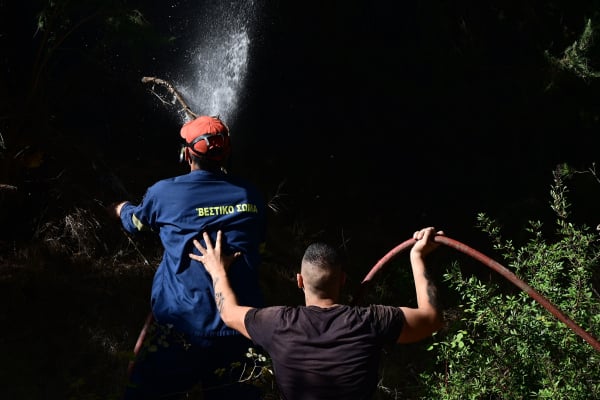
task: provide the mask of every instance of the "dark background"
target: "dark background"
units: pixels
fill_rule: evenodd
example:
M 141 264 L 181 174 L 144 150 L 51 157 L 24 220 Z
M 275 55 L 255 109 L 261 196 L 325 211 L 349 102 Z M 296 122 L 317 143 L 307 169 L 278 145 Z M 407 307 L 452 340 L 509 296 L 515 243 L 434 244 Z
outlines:
M 160 103 L 140 80 L 145 75 L 174 81 L 190 61 L 190 53 L 203 30 L 208 32 L 225 21 L 205 21 L 213 7 L 232 7 L 222 15 L 235 17 L 235 13 L 253 3 L 251 49 L 246 80 L 231 127 L 235 147 L 231 170 L 255 180 L 269 198 L 276 198 L 282 224 L 300 223 L 308 233 L 326 230 L 338 241 L 352 241 L 373 259 L 422 226 L 433 225 L 466 242 L 484 243 L 475 227 L 477 212 L 485 212 L 506 226 L 508 236 L 519 235 L 525 222 L 531 219 L 553 220 L 549 207 L 553 168 L 562 162 L 584 172 L 598 159 L 598 85 L 596 77 L 561 68 L 555 61 L 580 38 L 587 20 L 597 18 L 597 1 L 454 2 L 332 1 L 288 2 L 267 0 L 226 5 L 214 1 L 116 2 L 44 3 L 2 2 L 2 112 L 0 130 L 4 138 L 3 182 L 18 187 L 18 194 L 3 192 L 2 239 L 29 240 L 42 223 L 87 203 L 107 204 L 127 197 L 137 201 L 155 180 L 186 171 L 177 161 L 181 118 L 176 109 Z M 597 186 L 590 178 L 574 193 L 577 219 L 595 226 Z M 584 53 L 592 72 L 597 64 L 597 46 L 592 46 Z
M 564 162 L 584 171 L 597 159 L 598 99 L 597 82 L 557 68 L 544 53 L 559 58 L 581 35 L 587 18 L 595 17 L 597 2 L 415 2 L 399 5 L 392 1 L 302 2 L 257 1 L 247 79 L 235 120 L 229 121 L 234 139 L 233 171 L 253 177 L 271 195 L 282 182 L 292 214 L 318 215 L 323 226 L 386 232 L 396 240 L 429 223 L 461 237 L 472 232 L 476 213 L 484 211 L 507 220 L 532 217 L 548 206 L 553 167 Z M 213 2 L 127 2 L 144 16 L 143 30 L 105 29 L 107 17 L 84 19 L 93 14 L 92 4 L 60 17 L 62 24 L 77 27 L 67 40 L 56 45 L 36 89 L 44 84 L 43 92 L 33 92 L 35 105 L 14 102 L 35 84 L 30 79 L 41 32 L 34 36 L 36 5 L 15 5 L 3 1 L 3 19 L 15 26 L 0 38 L 5 49 L 5 106 L 13 105 L 15 114 L 4 114 L 2 130 L 8 149 L 16 153 L 26 145 L 46 146 L 59 135 L 78 153 L 101 158 L 136 197 L 154 180 L 184 170 L 176 164 L 180 119 L 176 112 L 157 102 L 139 78 L 152 75 L 169 80 L 190 60 L 186 56 L 198 36 L 196 23 Z M 145 170 L 144 176 L 119 172 L 133 166 Z

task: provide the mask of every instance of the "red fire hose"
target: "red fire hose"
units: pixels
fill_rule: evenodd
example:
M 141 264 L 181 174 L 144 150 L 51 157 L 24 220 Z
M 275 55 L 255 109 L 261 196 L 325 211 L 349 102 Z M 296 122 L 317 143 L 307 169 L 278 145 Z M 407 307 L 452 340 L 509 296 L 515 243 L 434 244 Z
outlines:
M 554 305 L 534 289 L 521 280 L 516 275 L 496 261 L 468 246 L 446 236 L 435 236 L 433 241 L 451 247 L 481 262 L 485 265 L 494 270 L 506 278 L 540 304 L 598 351 L 600 351 L 600 343 L 594 337 L 579 326 L 564 314 Z M 362 297 L 376 273 L 381 270 L 384 265 L 396 256 L 413 245 L 417 241 L 414 239 L 410 239 L 403 242 L 388 252 L 384 257 L 380 259 L 364 278 L 355 297 L 354 303 Z
M 582 338 L 592 346 L 595 350 L 600 351 L 600 342 L 565 315 L 555 306 L 538 292 L 519 278 L 509 270 L 494 260 L 474 249 L 460 242 L 445 236 L 435 236 L 433 240 L 438 243 L 451 247 L 479 261 L 485 265 L 499 273 L 535 300 Z M 354 297 L 353 303 L 357 303 L 362 297 L 366 291 L 375 275 L 383 268 L 385 264 L 404 251 L 412 246 L 417 241 L 414 239 L 408 239 L 395 247 L 380 259 L 369 272 L 362 281 L 357 292 Z M 152 312 L 147 317 L 143 328 L 138 338 L 134 351 L 135 355 L 137 355 L 141 347 L 147 331 L 153 320 Z M 131 373 L 135 361 L 132 361 L 129 366 L 128 372 Z
M 151 311 L 147 316 L 143 327 L 139 335 L 134 348 L 134 356 L 137 357 L 142 346 L 148 331 L 150 327 L 154 320 L 154 317 Z M 130 378 L 135 364 L 135 358 L 130 361 L 128 367 L 128 375 Z

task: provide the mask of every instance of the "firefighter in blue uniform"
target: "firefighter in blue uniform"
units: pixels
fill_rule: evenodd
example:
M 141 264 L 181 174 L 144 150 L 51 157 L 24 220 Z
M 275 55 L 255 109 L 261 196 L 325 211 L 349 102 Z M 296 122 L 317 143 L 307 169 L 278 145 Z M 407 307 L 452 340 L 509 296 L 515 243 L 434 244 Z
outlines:
M 151 294 L 151 309 L 155 321 L 133 365 L 125 399 L 179 399 L 200 383 L 203 399 L 258 398 L 257 388 L 240 382 L 232 366 L 236 361 L 243 361 L 251 342 L 222 322 L 217 309 L 210 277 L 200 263 L 189 258 L 188 253 L 197 251 L 193 245 L 193 239 L 201 239 L 201 231 L 211 232 L 214 240 L 217 230 L 222 230 L 227 236 L 227 251 L 242 254 L 232 266 L 230 279 L 241 304 L 256 307 L 263 305 L 258 276 L 258 269 L 266 232 L 266 208 L 264 198 L 258 189 L 249 182 L 226 173 L 224 168 L 231 151 L 229 129 L 218 117 L 201 116 L 183 125 L 181 135 L 185 142 L 182 148 L 182 157 L 189 165 L 190 173 L 159 181 L 148 188 L 140 204 L 133 204 L 127 201 L 116 203 L 113 211 L 120 219 L 125 230 L 132 233 L 148 230 L 158 234 L 164 247 L 164 254 L 154 276 Z M 217 374 L 217 369 L 226 373 Z

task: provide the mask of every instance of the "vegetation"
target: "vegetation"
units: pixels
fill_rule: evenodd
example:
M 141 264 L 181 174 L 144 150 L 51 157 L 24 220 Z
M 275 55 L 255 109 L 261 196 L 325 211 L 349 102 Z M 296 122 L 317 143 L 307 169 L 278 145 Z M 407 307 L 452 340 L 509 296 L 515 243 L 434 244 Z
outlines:
M 494 280 L 486 282 L 463 273 L 459 265 L 455 264 L 445 275 L 446 282 L 458 294 L 461 303 L 457 309 L 449 330 L 440 336 L 430 348 L 436 358 L 439 372 L 423 372 L 425 398 L 449 399 L 587 399 L 600 397 L 600 353 L 577 335 L 524 292 L 510 290 Z M 552 208 L 556 215 L 556 231 L 551 235 L 544 235 L 542 221 L 531 221 L 526 229 L 531 238 L 520 247 L 511 240 L 503 239 L 497 223 L 482 213 L 478 218 L 481 228 L 488 233 L 497 250 L 510 268 L 585 330 L 598 338 L 600 334 L 600 310 L 599 279 L 600 243 L 598 231 L 585 225 L 577 226 L 569 221 L 570 205 L 565 179 L 574 173 L 566 166 L 561 166 L 554 172 L 554 185 L 551 190 Z
M 589 65 L 591 60 L 588 55 L 593 47 L 594 39 L 596 34 L 597 28 L 592 25 L 593 21 L 588 19 L 580 38 L 577 40 L 566 49 L 562 58 L 558 59 L 552 56 L 546 51 L 546 56 L 556 65 L 560 68 L 568 71 L 585 80 L 600 77 L 600 73 Z

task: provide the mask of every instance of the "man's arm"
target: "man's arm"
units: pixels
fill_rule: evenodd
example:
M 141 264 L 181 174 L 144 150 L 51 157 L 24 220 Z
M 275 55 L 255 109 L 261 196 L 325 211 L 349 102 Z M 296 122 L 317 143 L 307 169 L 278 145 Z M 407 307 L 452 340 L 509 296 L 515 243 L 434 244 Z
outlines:
M 128 202 L 126 201 L 121 201 L 123 202 L 113 203 L 108 207 L 109 214 L 117 218 L 120 218 L 122 206 Z
M 214 247 L 208 234 L 204 231 L 203 236 L 206 245 L 206 249 L 195 239 L 193 243 L 202 255 L 189 254 L 189 257 L 202 263 L 212 279 L 215 295 L 215 302 L 222 318 L 226 325 L 238 331 L 248 338 L 251 338 L 245 326 L 244 320 L 247 313 L 252 308 L 238 305 L 237 299 L 230 285 L 227 275 L 227 269 L 233 260 L 242 254 L 238 252 L 233 255 L 226 255 L 222 254 L 222 233 L 219 229 Z
M 436 234 L 434 228 L 426 228 L 414 233 L 413 237 L 417 240 L 413 246 L 410 253 L 410 257 L 417 298 L 417 308 L 400 307 L 404 313 L 406 321 L 401 333 L 397 341 L 399 343 L 407 343 L 419 341 L 430 335 L 441 328 L 443 324 L 442 316 L 437 304 L 437 291 L 434 284 L 427 275 L 424 258 L 430 252 L 438 246 L 432 239 Z M 438 231 L 437 235 L 443 235 L 443 231 Z

